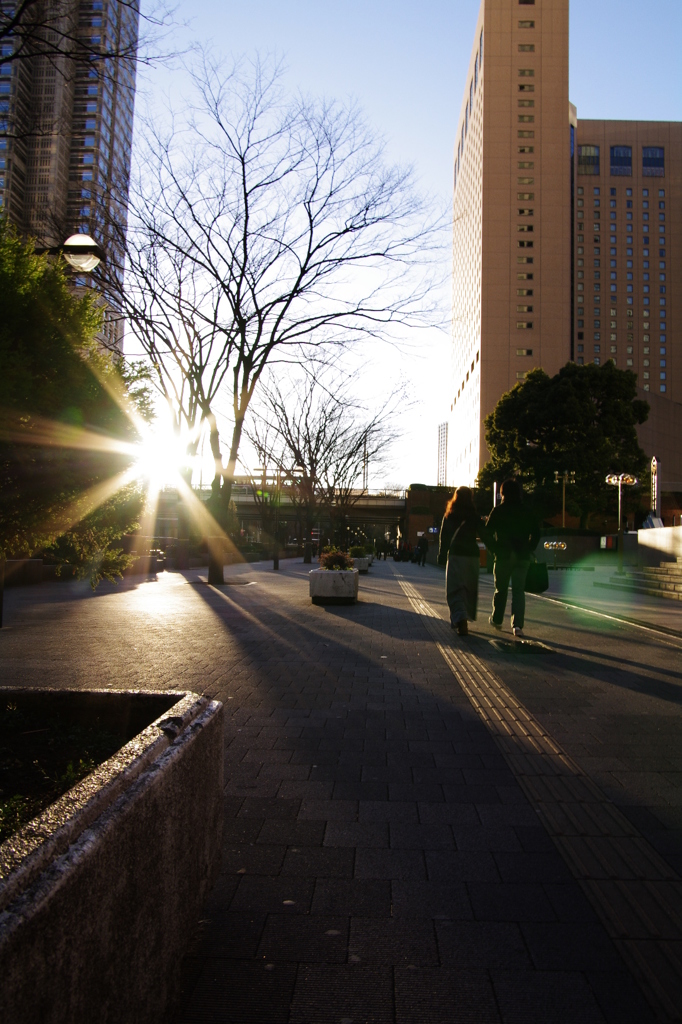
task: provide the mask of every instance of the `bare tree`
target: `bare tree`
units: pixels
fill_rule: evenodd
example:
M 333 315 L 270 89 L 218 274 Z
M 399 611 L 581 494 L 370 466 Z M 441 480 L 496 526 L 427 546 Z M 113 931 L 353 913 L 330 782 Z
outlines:
M 193 101 L 165 132 L 147 123 L 147 141 L 131 191 L 126 290 L 119 298 L 133 336 L 154 367 L 158 388 L 192 428 L 208 421 L 215 464 L 214 510 L 228 507 L 247 410 L 264 369 L 275 362 L 300 362 L 307 352 L 364 338 L 389 337 L 396 328 L 432 325 L 436 316 L 430 298 L 442 223 L 429 202 L 415 193 L 411 171 L 386 164 L 383 147 L 353 107 L 284 98 L 277 67 L 239 64 L 228 70 L 204 57 L 190 74 Z M 229 379 L 232 428 L 225 465 L 216 414 Z
M 353 380 L 324 372 L 320 375 L 312 373 L 297 381 L 285 393 L 275 379 L 262 386 L 258 413 L 253 416 L 252 426 L 247 435 L 264 467 L 270 466 L 286 479 L 295 482 L 289 491 L 292 503 L 303 528 L 306 548 L 303 560 L 310 563 L 312 532 L 316 521 L 323 515 L 331 521 L 333 531 L 339 533 L 350 510 L 366 491 L 365 482 L 358 487 L 364 468 L 370 463 L 375 467 L 385 460 L 388 447 L 397 437 L 397 411 L 403 400 L 402 393 L 393 393 L 375 413 L 369 415 L 351 395 Z

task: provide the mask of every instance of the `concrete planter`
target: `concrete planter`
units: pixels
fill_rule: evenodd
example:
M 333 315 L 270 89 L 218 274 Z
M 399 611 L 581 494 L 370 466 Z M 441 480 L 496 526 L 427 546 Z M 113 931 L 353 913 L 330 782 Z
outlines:
M 309 572 L 310 594 L 313 604 L 319 604 L 327 603 L 334 604 L 342 604 L 353 603 L 357 600 L 359 581 L 359 571 L 355 568 L 351 570 L 335 570 L 317 569 Z
M 354 567 L 361 573 L 367 573 L 369 570 L 370 562 L 370 558 L 367 556 L 363 557 L 354 557 L 353 559 Z
M 118 752 L 0 847 L 0 1019 L 17 1024 L 129 1024 L 132 1020 L 153 1024 L 166 1019 L 178 994 L 180 962 L 207 893 L 219 870 L 222 832 L 223 768 L 223 709 L 220 703 L 189 693 L 38 691 L 0 689 L 0 699 L 58 701 L 61 712 L 83 718 L 89 707 L 108 723 L 124 716 L 131 739 Z

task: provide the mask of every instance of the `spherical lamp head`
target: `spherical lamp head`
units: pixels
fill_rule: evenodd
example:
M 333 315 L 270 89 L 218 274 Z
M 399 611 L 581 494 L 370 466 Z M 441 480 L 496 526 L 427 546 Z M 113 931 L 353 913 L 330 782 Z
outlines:
M 76 270 L 82 272 L 90 272 L 96 268 L 102 259 L 102 251 L 95 241 L 88 234 L 76 234 L 69 237 L 62 247 L 62 252 L 67 262 Z

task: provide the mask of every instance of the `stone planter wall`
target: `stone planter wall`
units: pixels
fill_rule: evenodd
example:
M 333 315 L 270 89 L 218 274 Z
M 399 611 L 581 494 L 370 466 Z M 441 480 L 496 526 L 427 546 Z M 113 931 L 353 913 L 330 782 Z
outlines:
M 369 569 L 370 563 L 369 557 L 353 557 L 354 568 L 356 569 L 361 573 L 367 573 Z
M 317 569 L 309 572 L 310 595 L 313 603 L 352 603 L 356 601 L 359 587 L 359 572 L 355 568 L 351 570 L 333 570 Z
M 191 693 L 149 694 L 153 700 L 167 698 L 167 710 L 100 767 L 0 847 L 0 1019 L 15 1024 L 154 1024 L 168 1018 L 178 994 L 180 963 L 205 898 L 219 868 L 222 831 L 223 771 L 223 705 Z M 68 695 L 115 702 L 131 694 L 111 692 Z M 2 698 L 26 691 L 0 690 Z

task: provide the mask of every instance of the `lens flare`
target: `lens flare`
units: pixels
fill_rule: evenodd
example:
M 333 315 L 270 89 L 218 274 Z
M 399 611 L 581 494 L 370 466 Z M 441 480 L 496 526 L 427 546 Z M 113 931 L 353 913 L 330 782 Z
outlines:
M 187 452 L 187 445 L 171 430 L 156 429 L 144 433 L 142 440 L 135 447 L 135 472 L 138 478 L 148 482 L 148 487 L 151 492 L 174 486 L 182 479 L 182 473 L 190 467 Z

